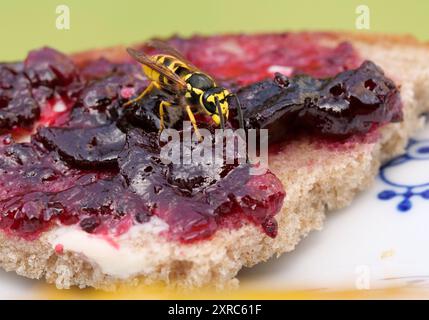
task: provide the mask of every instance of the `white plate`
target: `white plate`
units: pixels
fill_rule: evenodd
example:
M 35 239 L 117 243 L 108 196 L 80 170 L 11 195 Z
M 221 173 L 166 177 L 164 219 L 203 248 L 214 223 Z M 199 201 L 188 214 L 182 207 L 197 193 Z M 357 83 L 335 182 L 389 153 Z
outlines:
M 328 214 L 323 231 L 312 233 L 298 245 L 295 251 L 241 272 L 239 278 L 243 288 L 255 288 L 289 290 L 318 290 L 322 289 L 335 290 L 376 289 L 401 286 L 414 287 L 426 287 L 429 283 L 429 250 L 425 247 L 429 242 L 429 127 L 418 134 L 410 144 L 405 155 L 397 158 L 383 169 L 375 184 L 357 197 L 351 206 L 346 209 Z M 40 297 L 41 284 L 37 281 L 25 279 L 14 274 L 0 271 L 0 299 Z M 415 194 L 403 196 L 408 190 Z

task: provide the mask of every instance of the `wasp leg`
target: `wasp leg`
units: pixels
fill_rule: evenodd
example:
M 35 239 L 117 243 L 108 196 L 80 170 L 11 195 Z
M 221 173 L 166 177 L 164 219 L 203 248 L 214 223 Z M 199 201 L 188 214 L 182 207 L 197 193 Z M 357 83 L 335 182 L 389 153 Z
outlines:
M 167 101 L 161 101 L 161 103 L 159 105 L 159 109 L 160 123 L 160 127 L 159 131 L 160 133 L 164 130 L 165 126 L 164 123 L 164 107 L 168 107 L 171 106 L 171 103 Z
M 197 126 L 196 120 L 192 111 L 189 105 L 186 106 L 186 111 L 191 122 L 193 126 L 195 133 L 196 134 L 199 141 L 202 141 L 202 137 Z
M 152 81 L 146 89 L 137 97 L 127 102 L 123 105 L 125 107 L 130 105 L 140 100 L 145 96 L 151 91 L 155 88 L 159 89 L 160 88 L 159 84 L 153 81 Z

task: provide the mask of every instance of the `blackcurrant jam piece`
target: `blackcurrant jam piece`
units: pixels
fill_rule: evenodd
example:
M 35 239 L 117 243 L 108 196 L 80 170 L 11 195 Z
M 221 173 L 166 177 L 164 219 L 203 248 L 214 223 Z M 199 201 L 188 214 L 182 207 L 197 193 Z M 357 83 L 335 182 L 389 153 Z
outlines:
M 101 58 L 94 61 L 90 61 L 89 63 L 82 67 L 81 71 L 81 75 L 87 80 L 91 81 L 92 80 L 101 80 L 110 76 L 117 71 L 117 65 L 114 63 L 104 58 Z
M 0 132 L 10 130 L 17 126 L 25 128 L 29 128 L 40 115 L 40 107 L 38 103 L 33 97 L 31 84 L 27 77 L 23 73 L 18 71 L 18 67 L 14 65 L 0 64 Z
M 49 200 L 54 203 L 61 203 L 65 210 L 71 214 L 77 216 L 81 221 L 87 217 L 100 217 L 100 221 L 105 220 L 119 219 L 127 214 L 134 215 L 141 213 L 145 206 L 138 197 L 126 190 L 124 182 L 121 177 L 114 177 L 110 178 L 106 177 L 82 184 L 77 184 L 71 188 L 53 194 Z
M 28 55 L 24 63 L 24 71 L 34 86 L 44 86 L 52 88 L 56 86 L 67 86 L 77 78 L 77 69 L 71 59 L 64 54 L 47 47 L 45 47 L 38 50 L 31 51 Z
M 134 74 L 127 74 L 115 73 L 105 78 L 90 82 L 81 92 L 77 98 L 77 102 L 72 111 L 70 119 L 66 125 L 72 127 L 86 127 L 97 126 L 110 123 L 114 121 L 118 121 L 125 114 L 130 112 L 129 108 L 124 108 L 123 104 L 133 97 L 136 93 L 141 91 L 146 85 L 145 81 L 139 80 Z
M 393 81 L 386 77 L 381 69 L 371 62 L 366 60 L 358 69 L 343 72 L 333 78 L 325 79 L 316 79 L 309 76 L 296 76 L 288 79 L 288 86 L 280 85 L 278 79 L 264 81 L 242 88 L 237 92 L 243 107 L 248 128 L 255 128 L 268 129 L 270 143 L 280 142 L 293 133 L 304 132 L 324 137 L 330 137 L 341 139 L 357 134 L 364 134 L 378 126 L 390 122 L 399 121 L 402 117 L 401 104 L 399 92 Z
M 60 128 L 50 127 L 40 128 L 35 138 L 43 143 L 48 149 L 57 151 L 65 161 L 74 166 L 82 168 L 91 168 L 98 167 L 100 169 L 117 165 L 117 158 L 124 146 L 126 135 L 113 124 L 103 126 L 88 128 Z

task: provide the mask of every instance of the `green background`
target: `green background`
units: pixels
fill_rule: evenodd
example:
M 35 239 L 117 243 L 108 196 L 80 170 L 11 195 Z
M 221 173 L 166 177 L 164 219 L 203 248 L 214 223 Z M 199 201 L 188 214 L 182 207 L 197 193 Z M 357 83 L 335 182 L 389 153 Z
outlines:
M 249 31 L 271 31 L 291 29 L 306 29 L 354 30 L 356 17 L 355 8 L 361 4 L 368 5 L 371 11 L 371 29 L 365 32 L 410 33 L 421 39 L 429 40 L 429 0 L 359 0 L 330 0 L 320 1 L 298 0 L 247 0 L 183 0 L 179 1 L 165 0 L 123 0 L 119 1 L 77 0 L 43 0 L 39 1 L 21 0 L 1 0 L 0 9 L 0 37 L 2 41 L 0 56 L 0 60 L 22 59 L 30 49 L 46 45 L 52 46 L 67 52 L 122 43 L 130 43 L 143 40 L 152 36 L 166 36 L 176 33 L 183 35 L 198 33 L 204 34 Z M 70 9 L 71 30 L 56 30 L 55 25 L 56 16 L 55 9 L 58 4 L 67 4 Z

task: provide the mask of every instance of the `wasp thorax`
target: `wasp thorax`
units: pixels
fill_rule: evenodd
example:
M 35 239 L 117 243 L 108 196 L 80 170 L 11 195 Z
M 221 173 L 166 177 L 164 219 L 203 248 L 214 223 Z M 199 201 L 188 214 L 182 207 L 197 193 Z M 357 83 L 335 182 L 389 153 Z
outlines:
M 192 73 L 186 81 L 192 88 L 199 89 L 204 91 L 215 86 L 213 79 L 211 79 L 208 75 L 201 73 Z

